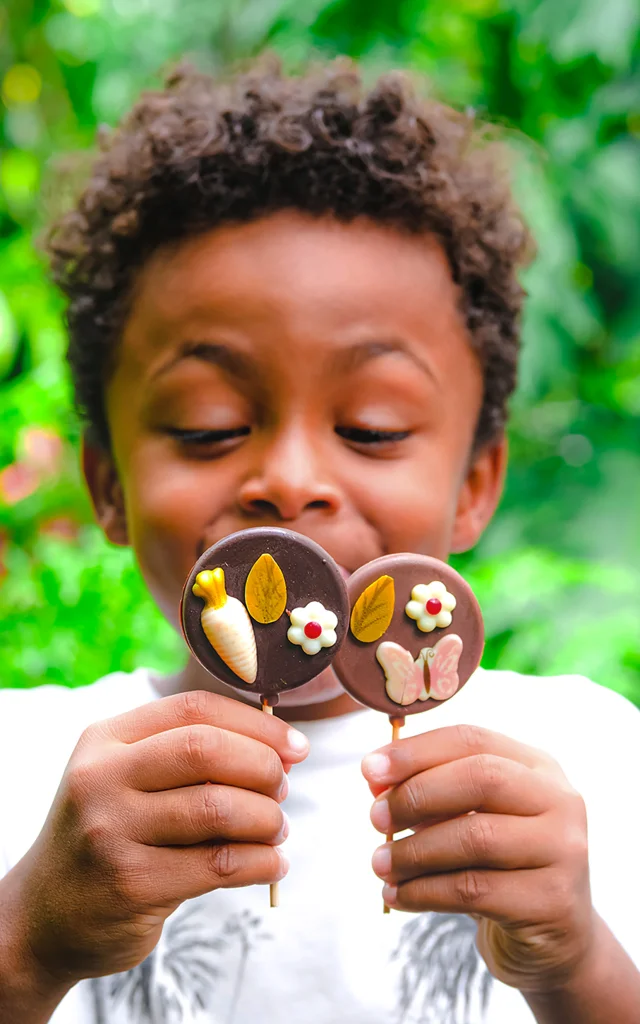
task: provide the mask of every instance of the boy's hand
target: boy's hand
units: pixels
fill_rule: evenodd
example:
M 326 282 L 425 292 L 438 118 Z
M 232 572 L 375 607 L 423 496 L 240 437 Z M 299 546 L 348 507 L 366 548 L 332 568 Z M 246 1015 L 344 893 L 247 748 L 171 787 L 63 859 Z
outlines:
M 398 741 L 363 759 L 363 772 L 375 797 L 371 818 L 377 830 L 389 834 L 412 828 L 415 834 L 382 846 L 374 855 L 374 870 L 387 883 L 383 893 L 386 903 L 399 910 L 471 913 L 478 921 L 478 947 L 494 977 L 523 991 L 542 990 L 564 983 L 585 960 L 594 932 L 595 916 L 590 897 L 585 806 L 579 795 L 571 788 L 557 763 L 547 754 L 495 733 L 468 725 L 441 729 Z
M 307 739 L 279 719 L 230 699 L 203 692 L 190 692 L 158 701 L 90 727 L 83 734 L 69 762 L 47 820 L 36 842 L 13 872 L 12 900 L 20 919 L 16 923 L 37 960 L 50 975 L 69 981 L 126 970 L 143 960 L 156 945 L 166 918 L 185 900 L 218 888 L 274 882 L 284 876 L 288 867 L 276 847 L 286 836 L 287 826 L 280 804 L 287 792 L 286 768 L 307 757 Z

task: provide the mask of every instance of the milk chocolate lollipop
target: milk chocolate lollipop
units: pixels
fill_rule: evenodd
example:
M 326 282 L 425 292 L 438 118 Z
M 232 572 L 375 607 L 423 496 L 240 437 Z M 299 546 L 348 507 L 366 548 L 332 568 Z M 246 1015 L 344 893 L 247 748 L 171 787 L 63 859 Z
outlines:
M 304 685 L 330 665 L 345 638 L 349 621 L 349 601 L 344 581 L 336 563 L 318 544 L 303 536 L 278 528 L 255 528 L 232 534 L 208 549 L 197 561 L 186 580 L 181 601 L 181 622 L 185 639 L 195 657 L 215 678 L 239 690 L 260 695 L 263 709 L 271 714 L 282 692 Z M 277 906 L 277 888 L 271 886 L 271 904 Z
M 406 715 L 428 710 L 451 698 L 467 681 L 479 664 L 483 649 L 484 635 L 482 615 L 475 596 L 466 582 L 454 569 L 437 559 L 422 555 L 398 554 L 383 557 L 368 563 L 353 574 L 347 585 L 352 608 L 348 633 L 334 663 L 334 669 L 345 689 L 362 704 L 389 714 L 393 740 L 397 739 Z

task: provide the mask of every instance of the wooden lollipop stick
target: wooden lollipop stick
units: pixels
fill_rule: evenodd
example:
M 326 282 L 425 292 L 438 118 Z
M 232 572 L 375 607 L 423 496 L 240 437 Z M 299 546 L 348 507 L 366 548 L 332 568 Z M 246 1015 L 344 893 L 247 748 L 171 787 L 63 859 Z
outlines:
M 270 908 L 279 907 L 279 884 L 275 882 L 270 884 Z M 273 706 L 268 703 L 267 699 L 262 698 L 262 710 L 268 714 L 273 715 Z
M 400 733 L 400 729 L 404 723 L 404 718 L 390 717 L 390 721 L 392 728 L 392 742 L 396 741 L 399 737 Z M 393 841 L 394 836 L 392 832 L 386 835 L 386 841 L 389 842 Z M 383 913 L 387 914 L 390 913 L 390 909 L 385 903 L 383 906 Z

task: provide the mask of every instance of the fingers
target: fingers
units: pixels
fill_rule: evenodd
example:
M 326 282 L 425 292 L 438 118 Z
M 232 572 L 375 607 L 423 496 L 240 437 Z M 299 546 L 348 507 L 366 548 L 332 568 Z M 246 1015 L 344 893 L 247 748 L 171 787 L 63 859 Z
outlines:
M 529 818 L 480 813 L 464 816 L 435 825 L 416 834 L 381 846 L 374 854 L 372 863 L 375 873 L 393 885 L 422 876 L 467 869 L 487 868 L 501 870 L 519 870 L 545 867 L 553 863 L 560 851 L 551 828 L 532 832 Z
M 308 752 L 308 742 L 303 734 L 289 726 L 274 715 L 266 715 L 260 710 L 222 696 L 204 691 L 189 691 L 158 700 L 93 726 L 88 732 L 89 736 L 97 732 L 124 743 L 132 744 L 158 733 L 181 727 L 208 725 L 248 736 L 275 749 L 283 762 L 293 764 L 304 760 Z
M 386 904 L 396 909 L 409 911 L 476 914 L 503 923 L 521 920 L 533 924 L 548 918 L 558 897 L 558 889 L 552 867 L 511 872 L 470 869 L 432 876 L 426 875 L 398 885 L 390 884 L 384 886 L 382 895 Z
M 132 817 L 135 822 L 135 839 L 143 844 L 157 846 L 184 846 L 212 840 L 229 840 L 240 842 L 276 845 L 282 842 L 288 833 L 287 818 L 279 805 L 267 796 L 229 786 L 209 785 L 197 785 L 175 790 L 148 794 L 138 798 L 139 808 L 135 808 Z
M 372 824 L 380 831 L 386 834 L 414 827 L 431 817 L 456 817 L 472 811 L 479 811 L 526 816 L 540 814 L 549 807 L 548 785 L 544 776 L 514 761 L 492 755 L 481 754 L 438 766 L 414 776 L 375 800 L 371 813 Z
M 288 868 L 287 860 L 277 847 L 259 844 L 242 843 L 214 844 L 207 843 L 179 848 L 159 848 L 154 851 L 150 862 L 151 872 L 148 881 L 150 903 L 168 904 L 194 898 L 219 888 L 232 888 L 258 884 L 269 884 L 280 880 L 286 875 Z
M 544 752 L 516 741 L 499 733 L 469 725 L 461 725 L 436 730 L 399 740 L 365 757 L 362 763 L 363 774 L 376 794 L 389 787 L 394 786 L 416 774 L 446 763 L 478 755 L 489 754 L 515 761 L 531 769 L 543 768 L 564 778 L 559 767 L 553 759 Z
M 149 792 L 174 789 L 206 782 L 219 783 L 257 792 L 281 800 L 286 793 L 286 776 L 281 759 L 275 749 L 249 736 L 208 725 L 190 725 L 176 728 L 152 735 L 124 748 L 121 759 L 124 781 L 134 789 Z

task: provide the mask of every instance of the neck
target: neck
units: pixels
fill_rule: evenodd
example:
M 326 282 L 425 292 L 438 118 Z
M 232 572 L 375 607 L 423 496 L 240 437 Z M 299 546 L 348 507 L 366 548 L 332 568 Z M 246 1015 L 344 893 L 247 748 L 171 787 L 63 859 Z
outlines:
M 153 684 L 160 697 L 164 697 L 192 690 L 203 690 L 231 698 L 256 708 L 256 701 L 245 695 L 243 691 L 237 690 L 219 681 L 212 676 L 191 657 L 181 672 L 168 676 L 153 676 Z M 274 713 L 285 721 L 311 721 L 332 718 L 351 713 L 363 709 L 361 705 L 344 692 L 338 696 L 323 702 L 283 707 L 279 705 L 274 708 Z M 302 698 L 304 686 L 299 691 Z

